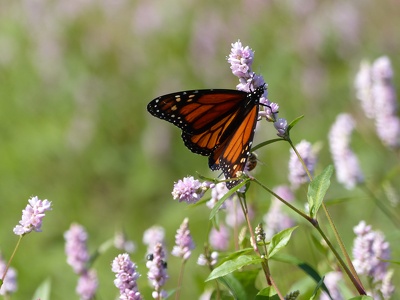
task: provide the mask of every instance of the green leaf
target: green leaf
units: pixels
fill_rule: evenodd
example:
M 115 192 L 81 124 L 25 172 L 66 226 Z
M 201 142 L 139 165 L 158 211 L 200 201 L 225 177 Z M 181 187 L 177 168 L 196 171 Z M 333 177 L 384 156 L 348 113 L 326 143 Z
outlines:
M 327 190 L 328 190 L 330 183 L 330 179 L 333 172 L 333 168 L 330 164 L 322 173 L 315 177 L 315 179 L 309 184 L 307 196 L 310 210 L 310 217 L 315 218 L 325 196 Z
M 232 274 L 228 274 L 228 275 L 218 278 L 218 281 L 227 287 L 232 295 L 234 299 L 243 300 L 247 300 L 247 295 L 245 290 L 241 284 Z
M 224 203 L 224 201 L 230 197 L 238 190 L 245 185 L 250 180 L 248 179 L 243 181 L 231 189 L 216 203 L 211 211 L 209 219 L 212 220 L 219 210 L 220 206 Z
M 285 246 L 286 246 L 290 239 L 292 233 L 298 226 L 290 228 L 289 228 L 282 231 L 278 233 L 273 236 L 270 243 L 268 247 L 268 258 L 272 257 L 280 250 Z
M 400 261 L 390 260 L 384 259 L 380 259 L 381 261 L 395 264 L 400 265 Z
M 316 282 L 319 283 L 322 279 L 322 278 L 319 274 L 312 266 L 305 262 L 293 256 L 286 254 L 278 254 L 273 257 L 274 260 L 283 262 L 295 265 L 303 271 L 309 276 Z M 322 283 L 322 288 L 325 292 L 329 293 L 329 292 L 324 283 Z
M 248 247 L 248 248 L 241 249 L 237 251 L 231 253 L 227 256 L 220 260 L 221 264 L 225 262 L 226 261 L 233 260 L 243 255 L 245 255 L 249 254 L 254 253 L 254 249 L 252 247 Z
M 46 279 L 46 280 L 42 282 L 38 288 L 36 290 L 33 297 L 31 298 L 34 300 L 40 299 L 41 300 L 48 300 L 50 299 L 51 283 L 50 279 Z
M 225 262 L 213 270 L 206 280 L 207 281 L 208 281 L 224 276 L 237 270 L 247 265 L 256 264 L 260 264 L 263 260 L 263 259 L 255 255 L 243 255 L 233 259 Z
M 255 298 L 255 300 L 279 300 L 279 296 L 277 294 L 275 290 L 272 286 L 270 286 L 261 290 L 260 291 Z
M 258 149 L 263 147 L 269 144 L 270 144 L 281 141 L 286 141 L 282 138 L 278 138 L 274 139 L 268 140 L 256 145 L 257 146 L 252 147 L 251 152 L 258 150 Z
M 315 288 L 311 297 L 310 296 L 310 300 L 316 299 L 314 298 L 317 296 L 319 289 L 323 286 L 324 282 L 324 278 L 326 277 L 322 277 Z M 330 294 L 329 295 L 331 298 Z
M 289 135 L 290 130 L 305 116 L 303 115 L 300 116 L 296 118 L 288 125 L 287 132 Z

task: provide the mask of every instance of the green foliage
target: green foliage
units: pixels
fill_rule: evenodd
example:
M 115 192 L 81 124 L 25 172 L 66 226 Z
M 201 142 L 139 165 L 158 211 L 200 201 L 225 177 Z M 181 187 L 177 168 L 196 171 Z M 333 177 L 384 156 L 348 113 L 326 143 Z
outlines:
M 206 280 L 207 281 L 208 281 L 224 276 L 242 268 L 246 266 L 255 264 L 259 264 L 263 262 L 263 259 L 258 256 L 254 255 L 242 255 L 230 260 L 226 261 L 212 271 Z
M 290 228 L 289 228 L 282 231 L 278 233 L 273 236 L 270 243 L 268 247 L 268 256 L 269 260 L 271 258 L 284 247 L 287 245 L 293 232 L 297 227 L 298 226 Z
M 32 299 L 33 300 L 41 299 L 42 300 L 48 300 L 52 298 L 50 298 L 51 286 L 51 280 L 49 279 L 47 279 L 41 283 L 36 290 Z
M 323 201 L 330 184 L 330 179 L 332 175 L 333 171 L 333 166 L 330 165 L 320 174 L 314 178 L 312 182 L 309 185 L 307 196 L 310 211 L 310 215 L 312 218 L 316 218 L 319 209 Z

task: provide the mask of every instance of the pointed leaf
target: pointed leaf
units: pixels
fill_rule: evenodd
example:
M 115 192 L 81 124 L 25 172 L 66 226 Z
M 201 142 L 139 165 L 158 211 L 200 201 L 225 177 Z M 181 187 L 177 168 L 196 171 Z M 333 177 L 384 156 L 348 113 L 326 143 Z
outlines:
M 50 279 L 46 279 L 46 280 L 42 282 L 38 288 L 36 290 L 32 299 L 33 300 L 41 299 L 42 300 L 49 300 L 50 298 L 51 283 Z
M 274 255 L 285 246 L 286 246 L 290 239 L 292 233 L 298 226 L 290 228 L 289 228 L 282 231 L 278 233 L 273 236 L 270 243 L 268 247 L 268 258 L 270 258 Z
M 370 296 L 362 295 L 364 296 L 360 296 L 354 297 L 348 300 L 372 300 L 374 299 Z
M 289 133 L 292 128 L 305 116 L 303 115 L 300 116 L 296 118 L 288 125 L 287 129 L 287 133 Z
M 285 262 L 290 264 L 295 265 L 302 270 L 316 282 L 318 283 L 320 282 L 322 278 L 319 274 L 312 266 L 305 262 L 304 262 L 297 258 L 293 256 L 286 254 L 278 254 L 273 257 L 273 259 L 278 261 Z M 322 288 L 325 292 L 329 294 L 329 292 L 327 288 L 323 282 L 322 284 Z
M 252 147 L 251 152 L 258 150 L 258 149 L 263 147 L 267 145 L 272 143 L 282 141 L 286 141 L 282 138 L 278 138 L 274 139 L 268 140 L 256 145 L 257 146 Z
M 237 270 L 247 265 L 253 264 L 257 264 L 262 263 L 263 259 L 257 256 L 253 255 L 243 255 L 231 260 L 229 260 L 225 262 L 213 270 L 206 280 L 207 281 L 208 281 L 224 276 Z
M 279 296 L 277 294 L 275 290 L 272 286 L 270 286 L 261 290 L 260 291 L 257 295 L 255 299 L 256 300 L 279 300 Z
M 315 298 L 317 295 L 319 290 L 324 284 L 324 277 L 325 279 L 324 275 L 319 282 L 317 284 L 310 299 L 310 300 L 315 299 Z M 331 298 L 330 294 L 329 295 Z
M 315 218 L 324 198 L 327 191 L 330 185 L 330 179 L 333 172 L 333 168 L 330 164 L 322 173 L 315 177 L 315 179 L 309 184 L 307 196 L 310 210 L 310 217 Z
M 246 292 L 242 285 L 241 284 L 232 274 L 228 274 L 228 275 L 218 278 L 218 281 L 225 285 L 228 288 L 234 299 L 246 300 L 247 298 Z

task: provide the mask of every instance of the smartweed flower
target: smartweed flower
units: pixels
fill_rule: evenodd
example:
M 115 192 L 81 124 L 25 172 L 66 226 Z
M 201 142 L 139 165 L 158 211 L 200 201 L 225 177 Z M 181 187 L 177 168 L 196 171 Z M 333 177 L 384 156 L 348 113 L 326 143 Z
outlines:
M 135 243 L 132 241 L 127 239 L 127 238 L 126 234 L 122 231 L 117 231 L 114 236 L 114 245 L 117 249 L 127 251 L 125 252 L 131 253 L 135 251 L 136 247 Z
M 201 199 L 204 194 L 210 186 L 210 183 L 206 182 L 201 183 L 199 180 L 195 179 L 191 176 L 192 177 L 186 177 L 179 181 L 175 183 L 172 193 L 174 200 L 179 200 L 179 202 L 187 202 L 188 204 L 195 203 Z
M 147 261 L 146 265 L 149 270 L 148 273 L 148 278 L 155 290 L 153 291 L 152 295 L 154 299 L 163 299 L 167 297 L 167 292 L 161 288 L 165 285 L 165 284 L 168 277 L 166 263 L 166 257 L 165 252 L 161 243 L 157 243 L 154 248 L 152 255 L 152 259 Z
M 372 289 L 371 293 L 375 295 L 374 299 L 382 299 L 377 295 L 382 294 L 385 300 L 390 298 L 394 291 L 394 287 L 391 281 L 392 275 L 392 271 L 388 269 L 388 263 L 384 260 L 390 260 L 390 246 L 382 233 L 372 230 L 371 226 L 366 224 L 365 221 L 362 221 L 353 229 L 356 236 L 353 247 L 353 263 L 358 274 L 367 276 L 372 284 Z
M 284 139 L 286 139 L 288 136 L 287 128 L 288 128 L 287 120 L 283 118 L 280 118 L 275 121 L 277 122 L 274 122 L 274 126 L 278 132 L 277 135 L 280 137 Z
M 142 240 L 145 245 L 147 245 L 148 253 L 151 253 L 156 245 L 156 244 L 160 243 L 165 246 L 165 230 L 162 226 L 155 225 L 145 230 L 145 231 L 143 235 L 143 240 Z
M 80 299 L 88 300 L 94 298 L 98 287 L 97 273 L 92 269 L 88 270 L 88 264 L 90 257 L 87 247 L 88 234 L 82 225 L 72 223 L 69 230 L 64 233 L 64 238 L 66 242 L 65 248 L 65 252 L 67 256 L 67 262 L 73 269 L 75 273 L 79 275 L 78 283 L 76 289 L 77 294 L 82 298 Z
M 136 266 L 130 259 L 129 255 L 126 253 L 118 255 L 113 261 L 112 264 L 112 270 L 115 274 L 116 279 L 114 281 L 115 286 L 119 289 L 120 293 L 119 299 L 124 300 L 141 300 L 142 298 L 137 286 L 137 281 L 140 275 L 136 270 Z
M 235 87 L 239 90 L 247 92 L 254 91 L 256 88 L 264 85 L 267 86 L 262 76 L 257 74 L 252 71 L 252 65 L 254 58 L 254 51 L 248 46 L 243 46 L 240 40 L 232 44 L 231 51 L 228 57 L 228 62 L 234 76 L 238 77 L 240 83 Z M 275 103 L 269 101 L 267 97 L 267 89 L 263 96 L 260 100 L 260 104 L 264 107 L 259 111 L 259 115 L 262 119 L 263 117 L 268 121 L 275 122 L 278 113 L 279 105 Z
M 17 290 L 17 273 L 15 269 L 11 267 L 9 267 L 6 275 L 0 289 L 0 295 L 3 296 L 9 295 L 13 293 Z M 0 278 L 2 278 L 6 269 L 6 265 L 7 265 L 2 256 L 0 254 Z
M 79 278 L 78 283 L 76 288 L 76 292 L 80 297 L 83 300 L 87 300 L 94 299 L 98 286 L 97 272 L 94 269 L 83 272 Z
M 293 149 L 290 149 L 289 172 L 289 180 L 293 189 L 297 189 L 300 185 L 309 181 L 307 173 L 305 170 L 303 165 L 297 156 Z M 316 153 L 313 149 L 312 144 L 307 141 L 303 140 L 295 146 L 297 150 L 304 162 L 306 167 L 312 176 L 313 175 L 315 166 L 317 161 L 317 157 Z
M 272 197 L 270 207 L 268 213 L 264 215 L 265 233 L 268 240 L 275 234 L 283 230 L 294 226 L 295 224 L 294 220 L 283 210 L 284 204 L 280 201 L 274 197 Z M 294 196 L 292 190 L 287 186 L 279 186 L 274 188 L 274 192 L 283 199 L 288 202 L 293 202 Z
M 217 264 L 218 260 L 219 253 L 217 251 L 213 251 L 210 255 L 207 255 L 203 253 L 200 254 L 197 261 L 197 264 L 201 266 L 214 266 Z
M 343 280 L 343 276 L 341 272 L 335 271 L 334 271 L 327 274 L 324 279 L 324 282 L 331 296 L 330 298 L 325 292 L 321 293 L 320 300 L 328 300 L 332 299 L 337 300 L 343 300 L 344 298 L 340 292 L 338 284 Z
M 51 202 L 47 200 L 39 200 L 37 196 L 28 199 L 29 204 L 26 207 L 22 212 L 22 218 L 19 222 L 19 225 L 15 226 L 13 230 L 16 235 L 23 235 L 28 233 L 32 231 L 41 232 L 42 220 L 45 215 L 45 211 L 51 210 Z
M 355 122 L 349 114 L 341 113 L 343 114 L 338 115 L 335 122 L 331 127 L 329 134 L 329 144 L 336 171 L 336 175 L 338 182 L 344 185 L 348 189 L 353 189 L 356 184 L 363 182 L 363 175 L 359 165 L 358 159 L 350 147 L 351 134 L 355 126 Z
M 171 254 L 177 257 L 180 257 L 184 259 L 182 260 L 187 260 L 191 256 L 191 252 L 195 247 L 189 228 L 189 219 L 185 218 L 179 229 L 178 228 L 177 233 L 175 236 L 175 241 L 176 245 L 174 246 L 172 251 Z
M 229 230 L 226 226 L 221 223 L 220 223 L 218 229 L 213 227 L 210 232 L 209 237 L 209 243 L 212 248 L 216 250 L 222 251 L 226 251 L 228 249 L 230 240 L 229 241 L 230 234 Z
M 65 247 L 65 252 L 67 256 L 67 262 L 73 269 L 76 274 L 82 274 L 87 268 L 86 264 L 89 261 L 90 255 L 89 255 L 86 243 L 87 243 L 88 235 L 84 227 L 78 224 L 72 223 L 69 230 L 64 233 L 64 237 L 66 242 Z
M 391 148 L 398 148 L 400 145 L 400 120 L 397 115 L 398 108 L 397 97 L 393 81 L 393 71 L 389 57 L 384 56 L 375 60 L 371 66 L 368 62 L 362 62 L 360 69 L 356 77 L 355 82 L 356 94 L 367 117 L 375 120 L 376 131 L 383 144 Z

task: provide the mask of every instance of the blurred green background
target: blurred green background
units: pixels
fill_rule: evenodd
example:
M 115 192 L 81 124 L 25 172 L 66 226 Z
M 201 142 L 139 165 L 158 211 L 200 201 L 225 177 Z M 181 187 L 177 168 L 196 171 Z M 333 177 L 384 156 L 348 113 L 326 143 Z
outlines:
M 116 229 L 123 228 L 138 245 L 138 250 L 131 258 L 138 263 L 142 277 L 138 285 L 147 299 L 151 298 L 146 278 L 145 257 L 146 248 L 141 243 L 143 231 L 156 223 L 166 228 L 168 246 L 172 249 L 175 232 L 185 216 L 189 217 L 197 248 L 187 266 L 186 286 L 182 289 L 182 299 L 199 298 L 207 272 L 196 267 L 195 262 L 207 237 L 208 208 L 190 208 L 171 199 L 172 182 L 190 174 L 219 175 L 208 170 L 206 158 L 190 153 L 180 140 L 180 130 L 149 115 L 146 110 L 147 103 L 159 95 L 181 90 L 204 88 L 235 88 L 238 79 L 231 74 L 226 60 L 231 44 L 239 39 L 255 51 L 254 71 L 263 75 L 269 86 L 269 99 L 280 104 L 280 116 L 290 120 L 302 115 L 306 116 L 291 133 L 294 143 L 304 139 L 322 143 L 317 171 L 331 163 L 326 135 L 338 112 L 351 112 L 357 119 L 357 131 L 354 135 L 353 148 L 358 155 L 367 180 L 382 195 L 379 183 L 398 161 L 396 155 L 383 147 L 374 132 L 373 124 L 364 117 L 355 98 L 353 80 L 362 59 L 372 60 L 382 55 L 390 56 L 396 74 L 395 83 L 399 88 L 400 6 L 397 0 L 386 1 L 248 0 L 241 1 L 125 0 L 33 0 L 11 1 L 0 0 L 0 248 L 6 259 L 10 256 L 18 238 L 12 232 L 29 197 L 35 195 L 53 202 L 53 209 L 45 218 L 42 233 L 31 234 L 24 238 L 12 266 L 17 269 L 19 289 L 14 299 L 30 299 L 36 287 L 48 277 L 52 282 L 52 299 L 76 299 L 75 288 L 77 277 L 66 263 L 63 234 L 73 221 L 82 224 L 90 235 L 89 248 L 92 252 L 103 242 L 112 237 Z M 351 228 L 363 219 L 385 233 L 393 249 L 393 259 L 400 258 L 398 231 L 360 190 L 346 191 L 334 181 L 329 197 L 352 197 L 350 201 L 330 207 L 349 250 L 354 236 Z M 258 152 L 261 162 L 255 176 L 270 187 L 287 183 L 289 148 L 286 143 L 276 143 Z M 293 238 L 289 252 L 308 262 L 322 272 L 330 271 L 327 264 L 313 247 L 309 237 L 313 230 L 306 225 L 301 227 Z M 100 257 L 95 263 L 100 283 L 97 299 L 113 299 L 117 293 L 110 268 L 111 261 L 120 251 L 112 250 Z M 286 292 L 296 280 L 304 278 L 303 272 L 276 262 L 275 281 Z M 267 210 L 270 197 L 254 185 L 248 199 L 257 199 L 256 225 Z M 272 124 L 263 124 L 256 137 L 256 143 L 276 136 Z M 170 256 L 168 264 L 171 277 L 166 289 L 175 288 L 178 260 Z M 305 203 L 304 188 L 299 194 L 298 205 Z

